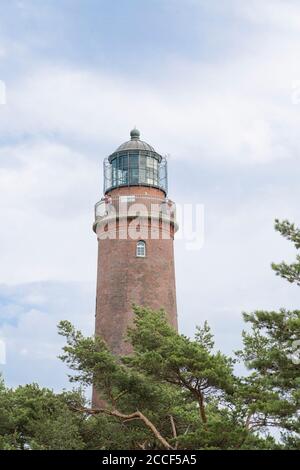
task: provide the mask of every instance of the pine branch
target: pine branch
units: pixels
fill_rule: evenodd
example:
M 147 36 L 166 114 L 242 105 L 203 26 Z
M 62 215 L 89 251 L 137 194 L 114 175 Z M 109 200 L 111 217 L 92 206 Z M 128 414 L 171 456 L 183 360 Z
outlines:
M 171 425 L 173 436 L 176 441 L 175 449 L 177 449 L 178 444 L 177 439 L 178 438 L 177 431 L 174 419 L 172 415 L 170 415 L 170 419 Z
M 165 449 L 170 450 L 174 450 L 174 446 L 173 448 L 160 433 L 152 422 L 142 413 L 138 409 L 136 412 L 129 414 L 124 414 L 117 410 L 111 410 L 104 408 L 99 408 L 93 409 L 81 407 L 82 408 L 75 408 L 76 411 L 87 413 L 91 415 L 101 414 L 102 413 L 107 415 L 116 417 L 125 421 L 136 419 L 141 420 L 145 425 L 153 434 L 156 438 L 162 445 Z

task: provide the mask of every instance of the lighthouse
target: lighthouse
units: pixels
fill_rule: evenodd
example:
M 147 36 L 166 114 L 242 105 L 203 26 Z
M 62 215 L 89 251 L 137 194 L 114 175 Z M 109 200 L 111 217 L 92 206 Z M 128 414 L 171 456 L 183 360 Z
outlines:
M 168 184 L 167 159 L 158 153 L 151 145 L 140 139 L 140 132 L 134 128 L 130 133 L 130 140 L 119 146 L 109 157 L 104 159 L 103 168 L 104 186 L 102 199 L 95 205 L 95 220 L 93 228 L 97 236 L 98 246 L 95 334 L 103 338 L 112 352 L 119 355 L 129 353 L 131 347 L 125 340 L 127 328 L 133 321 L 132 304 L 148 307 L 156 310 L 163 308 L 171 325 L 177 330 L 176 288 L 175 283 L 174 254 L 173 243 L 177 228 L 175 203 L 168 198 Z

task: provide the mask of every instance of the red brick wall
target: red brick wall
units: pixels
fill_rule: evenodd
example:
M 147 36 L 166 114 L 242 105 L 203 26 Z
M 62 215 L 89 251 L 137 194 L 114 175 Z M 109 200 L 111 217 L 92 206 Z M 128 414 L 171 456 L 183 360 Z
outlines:
M 157 222 L 157 229 L 160 234 L 169 232 L 171 236 L 167 239 L 145 239 L 146 245 L 146 258 L 136 257 L 136 248 L 137 240 L 127 239 L 123 240 L 117 239 L 98 239 L 98 262 L 97 285 L 96 318 L 95 330 L 97 335 L 103 337 L 113 352 L 117 354 L 122 354 L 130 352 L 130 345 L 124 341 L 128 324 L 132 323 L 133 316 L 131 307 L 133 303 L 157 309 L 164 308 L 167 313 L 170 323 L 177 330 L 177 316 L 174 262 L 173 241 L 173 226 Z M 114 196 L 129 194 L 146 194 L 157 197 L 164 197 L 163 192 L 155 188 L 137 187 L 114 189 L 110 194 Z M 141 225 L 150 229 L 151 220 L 143 219 Z M 103 233 L 103 223 L 97 227 L 98 237 Z M 97 398 L 94 393 L 93 402 L 97 403 Z M 141 235 L 140 239 L 144 239 Z
M 165 197 L 165 193 L 161 190 L 157 188 L 155 188 L 144 186 L 126 186 L 122 187 L 116 188 L 111 191 L 108 192 L 107 195 L 115 196 L 128 195 L 134 194 L 135 195 L 147 195 L 155 197 L 159 197 L 163 198 Z

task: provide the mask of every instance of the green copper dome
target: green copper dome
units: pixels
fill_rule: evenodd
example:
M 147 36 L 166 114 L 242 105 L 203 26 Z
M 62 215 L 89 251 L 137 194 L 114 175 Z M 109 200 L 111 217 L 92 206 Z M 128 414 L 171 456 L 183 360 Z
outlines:
M 140 137 L 140 133 L 138 129 L 134 128 L 130 133 L 131 140 L 136 139 L 138 139 L 139 141 Z
M 143 150 L 156 153 L 154 148 L 150 145 L 144 141 L 140 140 L 140 133 L 135 127 L 130 133 L 130 135 L 131 139 L 122 144 L 118 147 L 114 153 L 119 152 L 121 152 L 131 150 Z

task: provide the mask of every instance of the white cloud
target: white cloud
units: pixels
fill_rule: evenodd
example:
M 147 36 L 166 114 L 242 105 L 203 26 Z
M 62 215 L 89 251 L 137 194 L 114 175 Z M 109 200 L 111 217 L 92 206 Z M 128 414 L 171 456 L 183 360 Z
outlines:
M 251 0 L 246 2 L 242 2 L 235 0 L 235 7 L 237 12 L 242 16 L 253 23 L 273 28 L 277 31 L 282 31 L 287 32 L 290 34 L 295 32 L 298 36 L 300 24 L 300 6 L 297 0 L 281 1 L 283 0 L 265 0 L 263 3 L 259 0 Z
M 155 70 L 156 76 L 114 72 L 63 65 L 54 66 L 34 59 L 29 42 L 25 44 L 1 39 L 0 56 L 2 61 L 11 60 L 15 53 L 26 63 L 26 73 L 7 75 L 7 105 L 0 107 L 0 203 L 1 219 L 0 242 L 0 282 L 17 285 L 16 290 L 21 292 L 21 299 L 3 306 L 1 314 L 5 322 L 2 331 L 9 343 L 8 353 L 11 383 L 44 378 L 44 384 L 61 383 L 66 379 L 56 379 L 57 355 L 60 343 L 54 327 L 60 318 L 70 318 L 81 326 L 87 323 L 92 331 L 95 288 L 97 253 L 96 238 L 92 231 L 93 207 L 102 192 L 102 159 L 126 138 L 131 127 L 138 125 L 145 139 L 160 151 L 171 153 L 170 170 L 176 168 L 179 180 L 172 182 L 176 195 L 194 194 L 194 202 L 205 202 L 205 243 L 202 251 L 188 253 L 181 242 L 176 243 L 177 284 L 181 329 L 191 335 L 195 324 L 207 319 L 212 323 L 222 345 L 230 351 L 241 327 L 239 311 L 257 308 L 277 308 L 282 305 L 296 306 L 297 300 L 294 288 L 273 276 L 269 262 L 294 256 L 288 244 L 273 232 L 273 219 L 280 216 L 299 222 L 299 190 L 294 183 L 299 155 L 300 106 L 293 105 L 293 80 L 300 80 L 299 45 L 299 6 L 296 2 L 260 1 L 243 2 L 234 0 L 227 3 L 230 13 L 245 26 L 245 31 L 235 32 L 238 43 L 215 58 L 202 59 L 202 44 L 195 44 L 194 60 L 174 57 Z M 73 305 L 74 289 L 46 293 L 38 287 L 24 291 L 19 283 L 48 280 L 90 282 L 88 292 Z M 240 174 L 249 170 L 247 184 L 236 196 L 233 189 L 238 186 Z M 213 5 L 216 16 L 225 11 L 220 1 L 210 3 L 191 0 L 195 5 Z M 284 164 L 286 169 L 281 179 L 271 180 L 277 168 Z M 220 192 L 214 182 L 214 172 L 226 182 Z M 220 21 L 219 41 L 225 31 Z M 56 305 L 50 313 L 47 309 L 55 299 Z M 193 180 L 193 192 L 186 182 Z M 253 175 L 260 181 L 252 186 Z M 235 173 L 231 180 L 228 171 Z M 213 188 L 208 189 L 208 178 Z
M 14 308 L 20 312 L 16 321 L 12 323 L 10 319 L 4 320 L 1 311 L 0 320 L 0 336 L 4 341 L 6 352 L 6 364 L 2 368 L 5 378 L 9 385 L 15 386 L 20 383 L 37 381 L 42 385 L 57 389 L 68 385 L 65 367 L 58 358 L 65 340 L 57 334 L 57 325 L 60 320 L 68 319 L 87 335 L 93 334 L 94 314 L 94 307 L 93 285 L 80 283 L 33 283 L 4 288 L 1 285 L 1 294 Z M 41 297 L 46 300 L 45 305 L 37 307 Z M 33 304 L 28 305 L 29 298 Z
M 1 247 L 0 282 L 18 282 L 55 279 L 66 280 L 93 280 L 96 267 L 96 240 L 92 233 L 93 213 L 93 206 L 99 196 L 100 171 L 97 164 L 64 146 L 43 141 L 19 146 L 5 147 L 0 150 L 0 160 L 2 164 L 0 171 L 0 199 L 1 221 L 0 241 Z
M 44 66 L 33 70 L 28 76 L 7 84 L 8 105 L 1 110 L 0 121 L 3 134 L 14 138 L 26 134 L 51 137 L 56 136 L 98 148 L 112 151 L 114 146 L 127 137 L 129 129 L 135 124 L 141 128 L 143 137 L 157 145 L 158 149 L 169 152 L 178 158 L 198 158 L 238 164 L 266 162 L 291 156 L 297 138 L 300 121 L 299 107 L 292 105 L 292 80 L 300 76 L 300 65 L 295 62 L 293 49 L 297 42 L 290 36 L 284 39 L 278 38 L 271 44 L 265 43 L 257 50 L 252 50 L 226 61 L 211 64 L 176 61 L 167 65 L 164 75 L 155 86 L 146 80 L 128 80 L 101 72 Z M 255 42 L 253 48 L 259 47 Z

